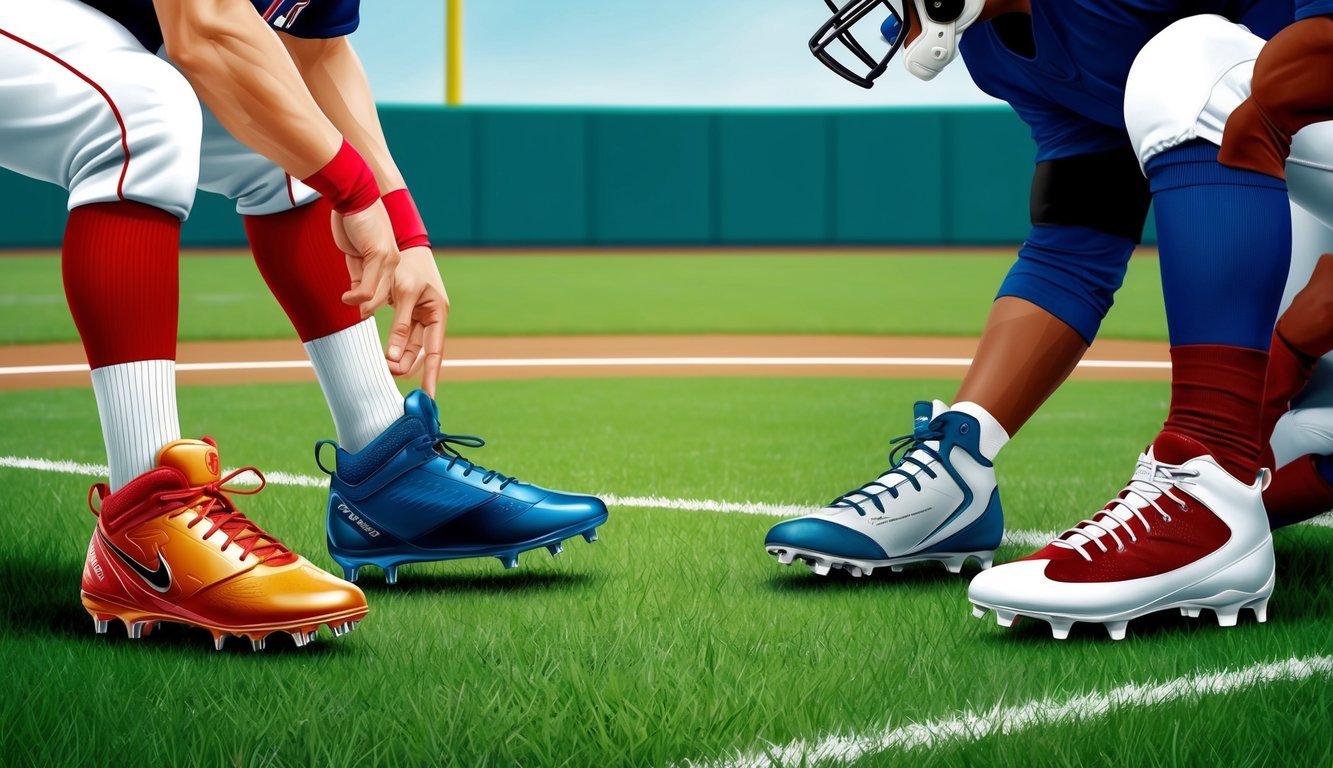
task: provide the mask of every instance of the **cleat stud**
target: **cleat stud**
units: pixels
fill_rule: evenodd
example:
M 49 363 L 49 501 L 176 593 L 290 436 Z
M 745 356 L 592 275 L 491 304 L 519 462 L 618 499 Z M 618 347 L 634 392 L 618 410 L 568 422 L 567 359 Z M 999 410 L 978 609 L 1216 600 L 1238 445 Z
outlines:
M 874 568 L 873 566 L 862 566 L 861 570 L 863 575 L 867 577 L 871 576 L 873 574 Z
M 861 578 L 864 574 L 863 570 L 857 566 L 849 564 L 843 566 L 844 568 L 853 578 Z
M 1048 620 L 1051 627 L 1052 635 L 1056 640 L 1067 640 L 1074 622 L 1074 621 L 1066 619 L 1055 619 L 1053 618 Z
M 1188 606 L 1180 608 L 1181 615 L 1188 618 L 1198 618 L 1202 612 L 1202 608 L 1195 606 Z
M 777 554 L 778 562 L 782 565 L 791 565 L 795 558 L 795 554 L 788 550 L 780 550 Z
M 1125 640 L 1128 623 L 1127 619 L 1122 621 L 1116 621 L 1106 622 L 1105 626 L 1111 639 L 1117 641 Z
M 583 538 L 589 543 L 597 542 L 598 538 L 598 535 L 595 529 L 591 529 L 582 533 Z
M 256 652 L 264 650 L 266 646 L 266 638 L 257 638 L 251 637 L 250 639 L 252 651 Z
M 229 635 L 219 633 L 219 634 L 214 635 L 214 641 L 215 651 L 222 651 Z
M 387 566 L 383 568 L 386 585 L 395 585 L 398 580 L 398 566 Z
M 1218 622 L 1221 627 L 1232 627 L 1237 625 L 1238 618 L 1240 609 L 1234 606 L 1215 609 Z
M 109 630 L 109 620 L 99 618 L 95 616 L 93 617 L 94 623 L 95 634 L 106 634 Z
M 814 561 L 811 566 L 816 575 L 822 576 L 826 576 L 831 572 L 831 567 L 829 563 L 820 561 Z
M 360 568 L 358 567 L 343 566 L 343 579 L 349 582 L 354 582 L 358 579 Z
M 1002 627 L 1008 628 L 1013 626 L 1017 615 L 1015 612 L 997 610 L 995 611 L 997 624 Z
M 948 572 L 952 574 L 957 574 L 961 573 L 962 567 L 962 563 L 957 561 L 949 561 L 945 563 L 945 567 Z
M 289 633 L 296 647 L 301 648 L 307 645 L 309 641 L 306 634 L 300 630 L 295 632 Z
M 563 548 L 561 543 L 557 542 L 547 546 L 548 550 L 553 557 L 557 556 L 563 552 Z
M 144 635 L 144 630 L 148 622 L 144 621 L 135 621 L 127 625 L 127 633 L 129 638 L 134 639 L 141 639 Z
M 985 617 L 987 610 L 978 605 L 974 604 L 971 607 L 971 614 L 974 618 L 981 619 Z
M 900 565 L 891 565 L 890 569 L 892 573 L 903 573 L 904 567 Z
M 994 552 L 990 552 L 979 557 L 980 567 L 983 570 L 987 570 L 993 567 L 994 563 Z
M 518 567 L 518 557 L 517 553 L 506 553 L 496 557 L 501 562 L 505 569 L 512 569 Z
M 356 621 L 351 621 L 347 623 L 348 628 L 348 632 L 355 630 L 359 626 L 360 620 Z
M 1269 599 L 1270 598 L 1266 597 L 1252 603 L 1248 606 L 1253 612 L 1258 623 L 1265 623 L 1267 620 L 1267 610 Z

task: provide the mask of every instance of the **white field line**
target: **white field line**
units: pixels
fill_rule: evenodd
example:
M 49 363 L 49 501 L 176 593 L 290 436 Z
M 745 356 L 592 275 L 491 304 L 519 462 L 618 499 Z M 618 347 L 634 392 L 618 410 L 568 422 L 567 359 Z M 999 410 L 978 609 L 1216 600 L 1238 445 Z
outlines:
M 864 756 L 895 750 L 902 751 L 973 742 L 992 735 L 1008 735 L 1036 727 L 1081 723 L 1110 716 L 1123 710 L 1148 707 L 1179 701 L 1196 701 L 1206 696 L 1222 695 L 1281 682 L 1292 682 L 1333 675 L 1333 656 L 1311 656 L 1249 666 L 1237 670 L 1202 673 L 1172 679 L 1162 683 L 1127 684 L 1109 691 L 1084 694 L 1062 700 L 1044 699 L 1006 707 L 998 706 L 986 711 L 965 711 L 943 719 L 884 729 L 877 733 L 858 735 L 831 735 L 812 741 L 800 740 L 717 761 L 690 762 L 684 765 L 724 768 L 764 768 L 768 766 L 851 763 Z
M 732 502 L 703 499 L 678 499 L 656 496 L 626 496 L 604 493 L 599 495 L 608 505 L 637 508 L 793 517 L 817 511 L 815 507 L 748 502 Z M 53 460 L 29 457 L 0 456 L 0 468 L 9 468 L 103 478 L 110 472 L 106 465 L 82 463 L 66 460 Z M 277 486 L 316 488 L 326 488 L 328 480 L 324 477 L 274 471 L 264 473 L 268 483 Z M 1006 531 L 1004 543 L 1025 548 L 1038 548 L 1046 545 L 1057 535 L 1057 531 L 1020 530 Z M 1307 524 L 1333 528 L 1333 512 L 1310 520 Z M 236 480 L 236 485 L 247 485 L 247 478 L 243 476 Z
M 730 366 L 753 367 L 915 367 L 928 366 L 965 367 L 971 364 L 971 358 L 891 357 L 603 357 L 595 358 L 456 359 L 443 361 L 442 368 L 449 369 L 484 368 L 679 367 L 719 367 Z M 199 363 L 177 363 L 177 372 L 205 372 L 308 369 L 312 366 L 308 360 L 248 361 Z M 0 376 L 17 376 L 88 372 L 87 364 L 44 365 L 0 367 Z M 1171 363 L 1162 361 L 1108 360 L 1083 360 L 1077 366 L 1090 369 L 1169 370 Z

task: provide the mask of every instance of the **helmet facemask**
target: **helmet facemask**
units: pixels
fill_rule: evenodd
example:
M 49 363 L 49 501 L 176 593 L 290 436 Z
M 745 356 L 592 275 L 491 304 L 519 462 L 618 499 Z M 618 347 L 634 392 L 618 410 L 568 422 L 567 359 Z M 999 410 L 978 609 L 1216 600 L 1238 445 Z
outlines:
M 933 79 L 958 54 L 958 42 L 963 31 L 977 20 L 986 0 L 850 0 L 840 7 L 835 0 L 823 0 L 834 14 L 810 39 L 809 48 L 819 61 L 844 78 L 864 88 L 870 88 L 900 48 L 905 50 L 905 66 L 911 74 L 923 80 Z M 921 32 L 908 45 L 907 38 L 914 17 Z

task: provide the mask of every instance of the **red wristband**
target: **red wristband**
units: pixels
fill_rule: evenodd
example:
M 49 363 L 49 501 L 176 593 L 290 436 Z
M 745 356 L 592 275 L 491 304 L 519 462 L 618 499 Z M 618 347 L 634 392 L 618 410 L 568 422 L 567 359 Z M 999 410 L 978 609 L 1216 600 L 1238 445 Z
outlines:
M 344 215 L 351 215 L 362 211 L 371 206 L 380 196 L 373 173 L 365 161 L 353 146 L 344 139 L 340 149 L 326 165 L 314 174 L 301 181 L 318 192 L 330 202 L 335 211 Z
M 409 191 L 405 188 L 390 192 L 382 197 L 400 251 L 415 247 L 430 247 L 427 231 L 418 209 Z

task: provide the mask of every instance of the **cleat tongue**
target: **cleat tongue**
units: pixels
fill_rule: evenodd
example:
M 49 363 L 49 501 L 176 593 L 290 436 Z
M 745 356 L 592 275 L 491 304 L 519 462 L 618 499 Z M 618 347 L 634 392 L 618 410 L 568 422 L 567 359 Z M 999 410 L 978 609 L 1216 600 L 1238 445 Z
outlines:
M 435 401 L 422 390 L 418 389 L 408 394 L 404 401 L 404 416 L 417 419 L 428 432 L 433 434 L 439 431 L 440 424 L 438 407 Z
M 219 454 L 216 446 L 202 440 L 182 439 L 168 444 L 160 450 L 157 456 L 157 464 L 162 467 L 174 468 L 184 474 L 190 486 L 201 486 L 218 482 L 221 477 L 221 470 Z

